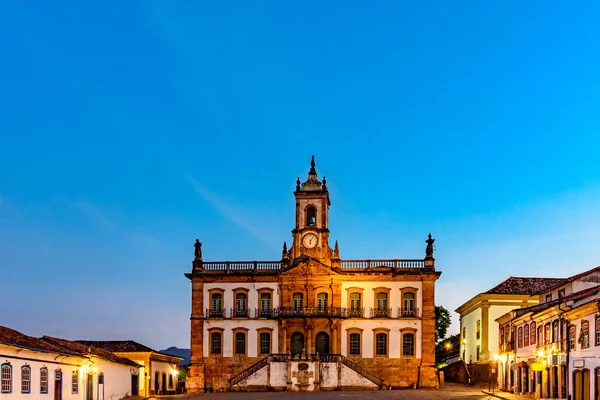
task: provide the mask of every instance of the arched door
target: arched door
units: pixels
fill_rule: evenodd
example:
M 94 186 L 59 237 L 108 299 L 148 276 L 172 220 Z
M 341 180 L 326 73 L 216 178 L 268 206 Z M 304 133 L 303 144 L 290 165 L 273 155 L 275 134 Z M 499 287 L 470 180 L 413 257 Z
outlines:
M 290 351 L 293 357 L 294 356 L 298 354 L 301 354 L 303 349 L 304 349 L 304 335 L 300 332 L 296 332 L 291 335 Z
M 155 372 L 154 392 L 154 394 L 159 394 L 159 372 Z
M 62 374 L 61 370 L 56 370 L 55 373 L 54 395 L 54 400 L 62 400 Z
M 317 352 L 321 355 L 325 354 L 329 354 L 329 336 L 326 332 L 321 332 L 316 335 L 316 352 Z

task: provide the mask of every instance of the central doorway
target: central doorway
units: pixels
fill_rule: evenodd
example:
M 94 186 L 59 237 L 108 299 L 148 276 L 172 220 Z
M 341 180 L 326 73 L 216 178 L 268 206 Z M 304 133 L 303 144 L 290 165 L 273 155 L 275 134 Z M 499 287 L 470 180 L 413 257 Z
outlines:
M 304 349 L 304 335 L 300 332 L 296 332 L 291 335 L 290 346 L 290 351 L 292 356 L 294 356 L 298 354 L 301 354 L 303 349 Z
M 321 332 L 316 335 L 316 352 L 320 354 L 321 355 L 329 354 L 329 335 L 325 332 Z

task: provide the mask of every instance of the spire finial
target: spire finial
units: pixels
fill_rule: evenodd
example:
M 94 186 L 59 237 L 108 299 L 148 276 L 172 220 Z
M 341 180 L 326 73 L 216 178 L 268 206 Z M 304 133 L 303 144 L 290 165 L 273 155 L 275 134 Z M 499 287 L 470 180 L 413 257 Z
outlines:
M 339 259 L 339 252 L 338 241 L 336 240 L 334 248 L 333 257 L 335 259 Z
M 301 190 L 301 186 L 300 188 L 301 183 L 300 179 L 298 176 L 296 183 L 296 191 L 300 191 Z
M 311 168 L 309 172 L 309 175 L 317 175 L 315 167 L 316 163 L 315 165 L 314 154 L 312 157 L 311 164 Z
M 282 253 L 282 259 L 287 259 L 289 258 L 288 254 L 287 245 L 286 241 L 284 241 Z
M 326 178 L 324 175 L 322 182 L 322 188 L 323 190 L 327 190 L 326 182 Z

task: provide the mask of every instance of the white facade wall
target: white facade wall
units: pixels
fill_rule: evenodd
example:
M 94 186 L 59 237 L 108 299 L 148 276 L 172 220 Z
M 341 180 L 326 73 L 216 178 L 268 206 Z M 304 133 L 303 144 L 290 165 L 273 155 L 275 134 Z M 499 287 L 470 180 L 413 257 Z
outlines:
M 230 320 L 206 320 L 204 326 L 204 335 L 203 339 L 204 357 L 208 357 L 210 348 L 210 335 L 209 330 L 212 328 L 219 328 L 223 329 L 222 343 L 223 357 L 234 357 L 234 335 L 233 330 L 237 328 L 243 328 L 248 329 L 247 334 L 247 343 L 248 357 L 258 357 L 258 334 L 257 330 L 263 328 L 268 328 L 272 329 L 271 336 L 271 353 L 277 353 L 278 349 L 278 324 L 276 320 L 262 319 L 234 319 Z
M 482 319 L 482 312 L 481 308 L 476 308 L 476 309 L 467 314 L 463 315 L 461 321 L 461 357 L 468 363 L 477 361 L 476 354 L 476 349 L 477 345 L 481 345 L 481 336 L 477 340 L 476 333 L 476 323 Z
M 55 375 L 58 369 L 62 374 L 61 388 L 62 388 L 62 400 L 85 400 L 87 376 L 88 372 L 92 372 L 94 399 L 99 400 L 116 400 L 131 394 L 131 366 L 112 362 L 96 357 L 87 358 L 74 356 L 64 356 L 53 353 L 38 352 L 4 345 L 0 345 L 0 364 L 10 363 L 12 370 L 11 393 L 0 393 L 0 399 L 15 399 L 48 400 L 54 398 L 55 384 Z M 30 393 L 21 393 L 21 368 L 26 365 L 31 368 Z M 48 393 L 40 393 L 41 386 L 40 377 L 42 367 L 48 368 Z M 77 393 L 73 393 L 72 377 L 73 371 L 77 372 Z M 98 379 L 100 374 L 104 375 L 104 385 L 100 385 Z
M 253 317 L 254 310 L 260 307 L 259 302 L 258 291 L 261 289 L 272 289 L 272 307 L 279 307 L 279 292 L 277 283 L 254 283 L 250 282 L 238 283 L 232 283 L 220 282 L 218 283 L 208 283 L 204 285 L 204 302 L 205 308 L 210 309 L 211 307 L 209 290 L 214 289 L 224 289 L 223 308 L 229 312 L 230 309 L 235 308 L 234 293 L 234 289 L 243 288 L 248 290 L 248 302 L 247 306 Z
M 415 336 L 415 356 L 410 358 L 421 358 L 422 350 L 422 338 L 421 321 L 414 319 L 349 319 L 343 321 L 341 325 L 341 354 L 348 357 L 348 330 L 354 328 L 362 329 L 361 358 L 373 358 L 374 354 L 375 330 L 379 328 L 389 329 L 388 338 L 389 358 L 401 358 L 401 330 L 407 328 L 416 329 Z
M 496 319 L 509 312 L 515 309 L 515 306 L 508 306 L 491 305 L 488 310 L 488 348 L 489 352 L 488 357 L 489 360 L 493 360 L 493 355 L 499 354 L 500 350 L 499 345 L 499 326 Z
M 152 371 L 150 379 L 150 389 L 155 390 L 156 376 L 157 371 L 159 375 L 158 380 L 159 389 L 162 391 L 163 385 L 163 380 L 164 378 L 166 391 L 175 391 L 177 386 L 178 375 L 177 365 L 173 363 L 169 363 L 164 361 L 151 360 L 150 364 L 150 370 Z M 171 380 L 172 384 L 169 386 L 169 376 L 173 376 Z

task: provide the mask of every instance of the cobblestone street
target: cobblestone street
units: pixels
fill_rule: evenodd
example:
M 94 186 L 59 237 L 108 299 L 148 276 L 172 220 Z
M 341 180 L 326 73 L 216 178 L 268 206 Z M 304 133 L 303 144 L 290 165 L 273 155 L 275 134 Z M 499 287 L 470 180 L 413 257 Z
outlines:
M 197 396 L 161 396 L 151 397 L 154 399 L 178 399 L 176 398 L 211 400 L 227 400 L 232 399 L 257 400 L 303 400 L 307 399 L 324 400 L 334 399 L 349 400 L 409 399 L 422 400 L 433 399 L 445 399 L 494 400 L 500 397 L 507 399 L 511 396 L 500 392 L 497 397 L 492 396 L 482 393 L 482 388 L 478 387 L 467 387 L 460 385 L 450 383 L 439 389 L 407 390 L 383 391 L 346 391 L 324 392 L 309 392 L 305 393 L 293 392 L 241 392 L 219 393 L 209 393 Z

